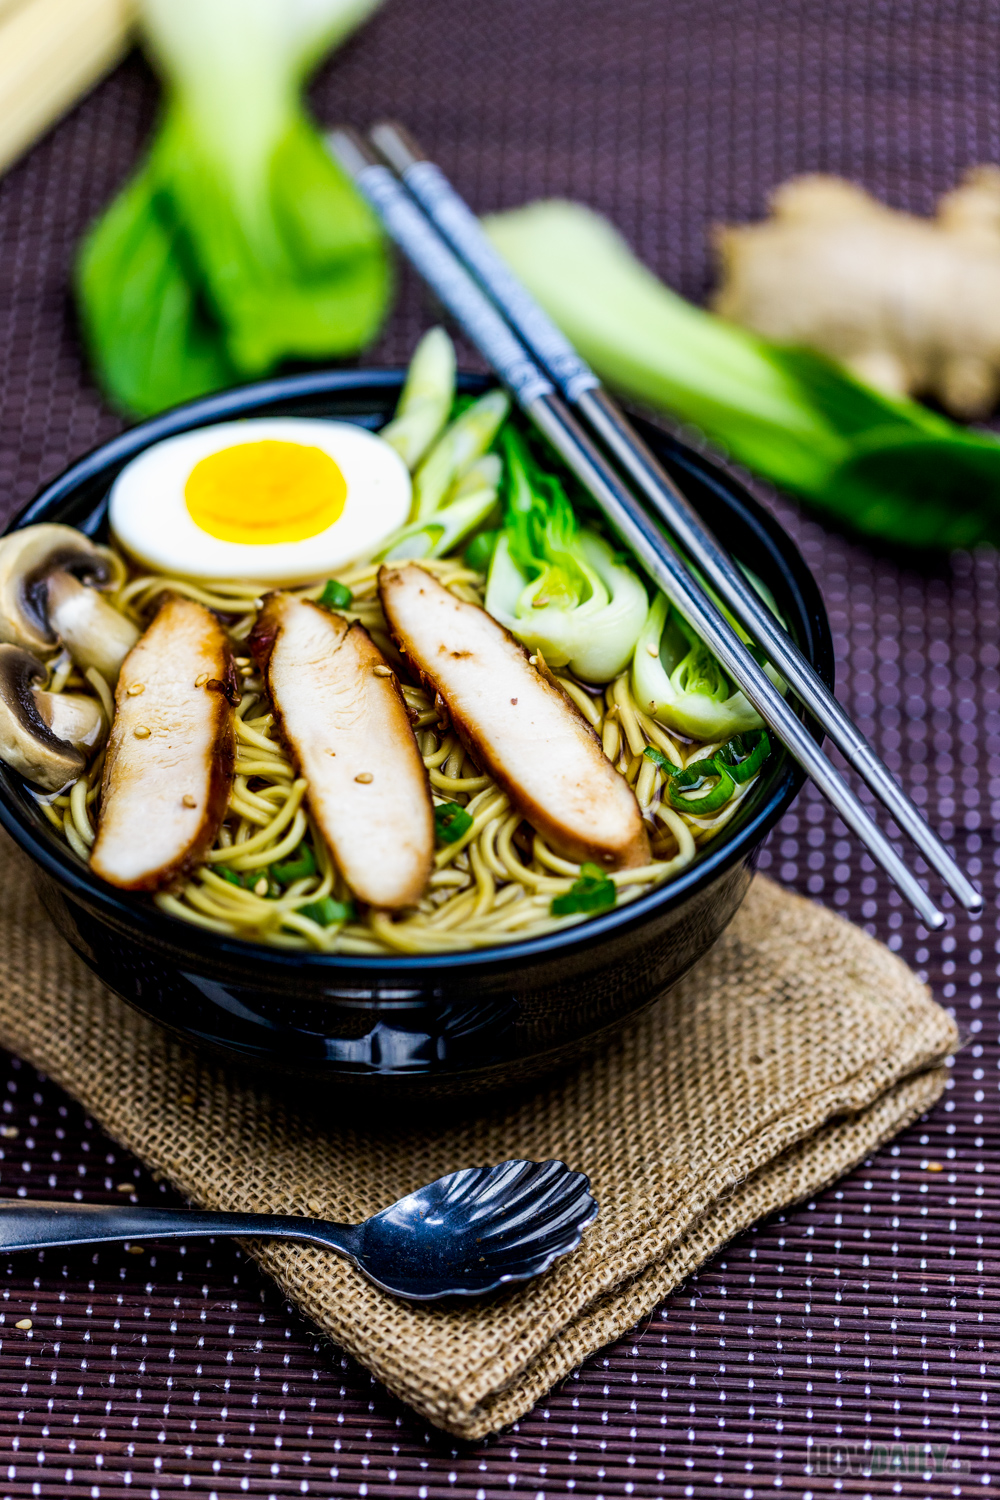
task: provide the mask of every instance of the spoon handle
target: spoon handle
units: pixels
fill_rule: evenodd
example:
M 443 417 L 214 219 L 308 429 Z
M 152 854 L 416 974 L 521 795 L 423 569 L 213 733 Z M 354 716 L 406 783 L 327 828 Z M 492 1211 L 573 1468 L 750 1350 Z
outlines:
M 241 1213 L 6 1199 L 0 1201 L 0 1251 L 131 1240 L 180 1238 L 217 1235 L 277 1237 L 313 1243 L 354 1259 L 358 1246 L 358 1232 L 355 1227 L 307 1217 Z

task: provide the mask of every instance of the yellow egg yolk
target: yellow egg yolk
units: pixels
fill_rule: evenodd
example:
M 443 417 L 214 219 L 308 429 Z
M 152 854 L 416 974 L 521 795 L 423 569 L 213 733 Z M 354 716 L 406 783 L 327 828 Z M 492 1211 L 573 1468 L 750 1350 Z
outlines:
M 342 516 L 348 487 L 340 469 L 330 455 L 318 447 L 285 441 L 266 440 L 227 447 L 200 460 L 191 471 L 184 490 L 187 509 L 196 526 L 219 540 L 256 545 L 301 541 L 325 531 Z

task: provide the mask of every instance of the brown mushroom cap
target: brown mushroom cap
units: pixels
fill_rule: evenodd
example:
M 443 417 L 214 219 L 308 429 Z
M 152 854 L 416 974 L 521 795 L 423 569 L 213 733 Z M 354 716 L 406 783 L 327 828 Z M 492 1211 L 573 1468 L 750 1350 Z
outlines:
M 72 527 L 55 524 L 41 524 L 16 531 L 0 540 L 0 641 L 43 654 L 51 653 L 59 641 L 49 619 L 48 582 L 53 573 L 66 573 L 99 587 L 111 581 L 112 571 L 107 558 L 89 538 Z
M 46 669 L 27 651 L 9 644 L 0 644 L 0 759 L 27 779 L 47 791 L 55 792 L 80 776 L 87 764 L 87 756 L 79 744 L 93 748 L 100 736 L 93 733 L 93 720 L 88 729 L 87 714 L 51 714 L 54 721 L 68 728 L 71 718 L 75 721 L 73 731 L 77 744 L 58 736 L 44 716 L 45 700 L 55 701 L 58 696 L 39 692 L 36 685 L 46 679 Z

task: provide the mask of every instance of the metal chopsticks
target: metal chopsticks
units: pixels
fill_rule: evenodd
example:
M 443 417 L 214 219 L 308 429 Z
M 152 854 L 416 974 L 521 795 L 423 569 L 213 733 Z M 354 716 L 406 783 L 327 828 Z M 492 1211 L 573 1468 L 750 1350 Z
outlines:
M 585 362 L 492 246 L 479 221 L 436 164 L 428 160 L 403 127 L 386 121 L 373 128 L 369 135 L 378 152 L 401 179 L 445 239 L 473 273 L 530 352 L 537 358 L 565 397 L 641 489 L 682 547 L 831 739 L 966 909 L 980 911 L 983 899 L 852 720 L 744 578 L 742 573 Z
M 555 390 L 553 384 L 402 183 L 355 132 L 342 129 L 329 134 L 328 147 L 378 213 L 386 229 L 504 383 L 524 411 L 593 496 L 613 526 L 651 578 L 706 643 L 763 718 L 914 907 L 928 928 L 941 928 L 946 920 L 812 737 L 808 729 L 691 574 L 672 546 Z

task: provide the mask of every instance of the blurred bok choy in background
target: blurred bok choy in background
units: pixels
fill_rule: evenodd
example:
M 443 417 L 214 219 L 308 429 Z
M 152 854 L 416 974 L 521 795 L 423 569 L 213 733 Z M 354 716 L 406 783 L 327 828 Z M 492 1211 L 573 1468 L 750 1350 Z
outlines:
M 610 223 L 582 204 L 549 200 L 493 216 L 485 222 L 496 247 L 603 380 L 624 394 L 697 428 L 732 459 L 860 531 L 906 547 L 954 548 L 986 541 L 1000 545 L 1000 444 L 992 434 L 964 428 L 910 399 L 889 397 L 857 380 L 843 367 L 808 349 L 771 342 L 685 301 L 642 265 Z
M 77 263 L 77 290 L 85 338 L 100 381 L 115 406 L 142 415 L 267 372 L 285 358 L 317 359 L 355 354 L 376 334 L 389 296 L 389 269 L 381 234 L 368 207 L 329 155 L 301 100 L 302 89 L 310 70 L 375 8 L 379 0 L 141 0 L 141 20 L 151 55 L 165 81 L 165 105 L 146 160 L 84 240 Z

